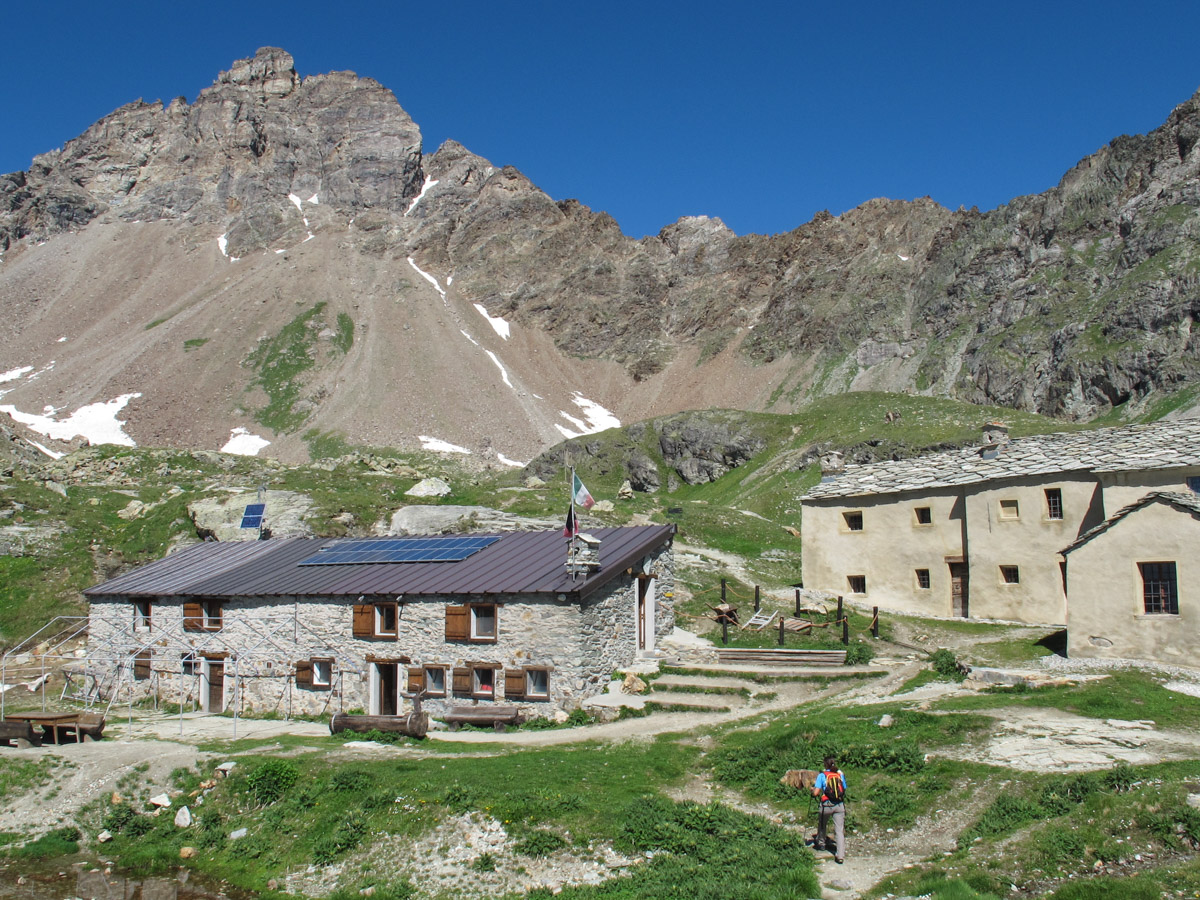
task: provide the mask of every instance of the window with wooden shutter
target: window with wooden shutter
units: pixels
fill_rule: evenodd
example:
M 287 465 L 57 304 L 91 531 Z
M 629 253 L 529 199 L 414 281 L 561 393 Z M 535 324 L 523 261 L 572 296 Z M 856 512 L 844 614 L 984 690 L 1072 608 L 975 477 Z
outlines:
M 315 658 L 310 661 L 312 669 L 312 685 L 314 689 L 321 690 L 326 690 L 330 689 L 332 685 L 333 665 L 334 661 L 330 658 Z
M 424 684 L 427 695 L 431 697 L 442 697 L 446 696 L 446 692 L 447 670 L 443 667 L 432 666 L 434 667 L 426 667 L 425 671 Z
M 505 670 L 505 686 L 504 693 L 506 699 L 523 699 L 525 694 L 525 672 L 523 669 Z
M 133 601 L 134 613 L 134 631 L 142 630 L 147 631 L 151 630 L 151 601 L 148 599 L 137 599 Z
M 353 608 L 352 623 L 352 635 L 357 638 L 370 638 L 374 636 L 374 607 L 370 604 L 354 604 Z
M 495 699 L 497 683 L 497 676 L 498 668 L 490 666 L 476 666 L 471 669 L 472 681 L 472 696 L 482 699 Z
M 135 655 L 133 662 L 133 676 L 135 681 L 144 681 L 150 679 L 151 669 L 151 655 L 150 651 L 142 651 Z
M 221 600 L 206 600 L 201 603 L 203 614 L 203 630 L 208 631 L 220 631 L 223 625 L 223 609 Z
M 463 695 L 470 695 L 472 692 L 472 671 L 468 668 L 455 668 L 453 671 L 453 693 Z
M 398 604 L 393 603 L 378 603 L 374 605 L 375 616 L 374 621 L 374 636 L 382 638 L 396 638 L 398 634 Z
M 409 693 L 417 693 L 424 689 L 425 685 L 425 670 L 422 668 L 408 668 L 408 687 L 407 689 Z
M 184 630 L 190 632 L 199 632 L 204 631 L 204 612 L 202 604 L 198 601 L 194 602 L 185 602 L 183 606 L 183 618 Z
M 297 686 L 306 687 L 311 687 L 313 683 L 313 668 L 311 660 L 303 660 L 295 663 L 295 681 Z
M 464 604 L 463 606 L 447 606 L 445 621 L 445 641 L 467 641 L 470 635 L 469 610 Z
M 549 668 L 532 668 L 525 671 L 525 700 L 550 700 L 549 681 Z
M 469 604 L 469 640 L 473 643 L 496 643 L 498 631 L 497 608 L 496 604 Z

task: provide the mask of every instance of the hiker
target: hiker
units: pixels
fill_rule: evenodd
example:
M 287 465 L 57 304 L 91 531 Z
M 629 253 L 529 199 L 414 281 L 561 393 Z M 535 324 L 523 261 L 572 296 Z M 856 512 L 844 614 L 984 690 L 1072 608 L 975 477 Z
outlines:
M 835 844 L 834 857 L 837 864 L 843 864 L 845 853 L 844 829 L 846 781 L 833 756 L 827 756 L 824 760 L 824 771 L 818 774 L 812 792 L 813 796 L 818 799 L 819 809 L 817 833 L 814 839 L 814 850 L 828 850 L 827 826 L 831 817 L 833 821 Z

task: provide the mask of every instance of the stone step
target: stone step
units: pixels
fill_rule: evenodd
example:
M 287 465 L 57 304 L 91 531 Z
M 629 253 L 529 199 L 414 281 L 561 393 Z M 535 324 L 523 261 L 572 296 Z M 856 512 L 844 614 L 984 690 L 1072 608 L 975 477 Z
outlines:
M 666 706 L 681 706 L 693 708 L 699 711 L 707 710 L 716 711 L 726 709 L 739 708 L 746 705 L 746 699 L 740 695 L 711 694 L 679 691 L 653 691 L 643 696 L 646 702 L 660 704 Z
M 776 665 L 843 665 L 846 655 L 846 650 L 814 650 L 779 648 L 747 648 L 724 647 L 716 649 L 718 662 L 734 664 L 742 663 Z
M 746 664 L 687 662 L 672 660 L 663 663 L 673 669 L 694 670 L 703 673 L 718 673 L 725 675 L 751 677 L 758 675 L 774 678 L 801 680 L 816 678 L 838 678 L 863 673 L 882 675 L 885 670 L 875 666 L 776 666 L 756 664 Z
M 655 690 L 666 690 L 693 687 L 742 690 L 741 689 L 755 690 L 758 686 L 751 680 L 734 677 L 713 677 L 701 675 L 663 675 L 653 680 L 653 686 Z

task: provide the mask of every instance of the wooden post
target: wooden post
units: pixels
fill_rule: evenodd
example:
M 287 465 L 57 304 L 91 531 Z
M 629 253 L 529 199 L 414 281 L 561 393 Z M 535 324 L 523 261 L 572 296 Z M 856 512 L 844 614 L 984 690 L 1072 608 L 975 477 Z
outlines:
M 837 598 L 837 612 L 835 621 L 843 619 L 843 598 L 840 594 Z
M 755 584 L 754 605 L 755 613 L 759 612 L 761 607 L 760 592 L 760 586 Z
M 724 604 L 726 603 L 727 592 L 726 591 L 727 586 L 726 579 L 722 576 L 720 585 L 721 599 L 721 603 Z
M 727 646 L 728 644 L 728 618 L 723 616 L 722 621 L 722 636 L 723 644 Z
M 879 635 L 879 619 L 878 606 L 873 606 L 873 617 L 871 629 L 873 638 L 878 639 Z
M 842 641 L 843 645 L 849 645 L 849 633 L 848 618 L 843 616 L 842 621 Z
M 800 590 L 798 587 L 795 591 L 795 617 L 799 618 L 801 614 L 801 601 Z
M 784 618 L 782 615 L 779 620 L 778 646 L 784 646 L 785 636 Z

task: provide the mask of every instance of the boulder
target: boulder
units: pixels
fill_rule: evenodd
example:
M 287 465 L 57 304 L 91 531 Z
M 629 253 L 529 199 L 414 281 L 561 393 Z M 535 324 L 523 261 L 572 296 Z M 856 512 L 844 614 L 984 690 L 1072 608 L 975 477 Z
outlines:
M 406 496 L 419 497 L 441 497 L 450 494 L 452 489 L 448 483 L 439 478 L 431 477 L 421 481 L 405 492 Z
M 191 827 L 193 820 L 190 810 L 187 806 L 182 806 L 176 814 L 174 822 L 177 827 L 184 828 Z
M 211 538 L 220 541 L 258 540 L 258 529 L 240 528 L 245 508 L 248 504 L 260 502 L 256 493 L 244 492 L 225 497 L 204 498 L 188 504 L 188 512 L 198 535 L 203 539 Z M 304 494 L 287 491 L 267 491 L 263 496 L 266 508 L 263 524 L 273 538 L 310 536 L 314 533 L 305 521 L 314 508 L 313 500 Z

